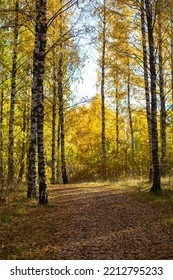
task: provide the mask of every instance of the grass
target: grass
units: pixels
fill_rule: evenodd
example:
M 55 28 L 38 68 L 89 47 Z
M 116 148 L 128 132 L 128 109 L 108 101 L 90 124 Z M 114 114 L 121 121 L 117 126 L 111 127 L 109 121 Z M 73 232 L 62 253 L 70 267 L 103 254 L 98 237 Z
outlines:
M 106 202 L 106 195 L 108 195 L 108 200 L 111 196 L 122 195 L 128 198 L 131 197 L 133 202 L 134 201 L 141 203 L 145 206 L 147 205 L 159 213 L 162 224 L 173 229 L 173 190 L 170 186 L 168 178 L 165 178 L 162 183 L 163 188 L 161 192 L 155 193 L 149 193 L 150 187 L 151 187 L 147 180 L 131 179 L 115 182 L 98 182 L 74 184 L 53 186 L 51 185 L 49 189 L 49 204 L 42 206 L 38 205 L 38 199 L 26 199 L 26 190 L 24 185 L 17 190 L 12 192 L 3 203 L 0 204 L 0 221 L 1 225 L 0 232 L 0 239 L 2 254 L 0 254 L 0 259 L 18 259 L 16 258 L 25 259 L 37 259 L 39 256 L 38 250 L 42 247 L 41 243 L 44 241 L 49 251 L 49 243 L 54 235 L 61 244 L 61 225 L 67 225 L 67 227 L 62 235 L 64 239 L 64 234 L 68 233 L 68 227 L 74 217 L 71 218 L 73 211 L 78 211 L 78 201 L 82 205 L 87 203 L 87 199 L 99 198 L 98 200 L 104 199 Z M 57 233 L 56 231 L 55 224 L 56 222 L 60 227 Z M 47 223 L 45 225 L 44 218 Z M 54 250 L 57 250 L 56 245 Z M 103 207 L 107 206 L 105 203 Z M 112 207 L 116 207 L 116 204 Z M 126 207 L 126 205 L 121 206 Z
M 104 190 L 113 189 L 119 193 L 128 193 L 134 196 L 139 200 L 147 203 L 155 207 L 162 207 L 165 214 L 173 210 L 173 190 L 170 186 L 170 178 L 162 179 L 162 191 L 157 193 L 149 193 L 151 185 L 146 180 L 138 179 L 130 179 L 114 182 L 95 182 L 75 184 L 68 184 L 70 194 L 70 188 L 74 192 L 73 187 L 79 188 L 79 192 L 93 193 L 97 193 L 99 187 L 106 189 Z M 20 185 L 19 188 L 14 191 L 4 200 L 0 204 L 0 221 L 7 223 L 11 221 L 15 218 L 19 218 L 27 215 L 31 213 L 37 209 L 37 211 L 40 207 L 51 208 L 55 208 L 57 203 L 57 198 L 59 197 L 59 193 L 56 197 L 53 191 L 57 188 L 54 186 L 50 186 L 49 191 L 49 203 L 43 206 L 39 206 L 37 199 L 30 199 L 26 198 L 26 185 Z M 63 185 L 62 190 L 63 192 Z

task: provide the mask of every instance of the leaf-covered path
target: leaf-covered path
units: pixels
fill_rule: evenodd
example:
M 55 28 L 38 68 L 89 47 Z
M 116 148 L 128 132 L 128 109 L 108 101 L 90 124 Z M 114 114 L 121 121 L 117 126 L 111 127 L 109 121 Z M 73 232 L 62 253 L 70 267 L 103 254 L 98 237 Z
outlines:
M 0 242 L 1 246 L 0 255 L 0 259 L 106 259 L 173 259 L 173 227 L 171 221 L 173 206 L 168 211 L 164 212 L 164 200 L 161 198 L 162 203 L 153 204 L 148 202 L 147 197 L 152 194 L 145 194 L 145 199 L 143 199 L 143 192 L 139 193 L 135 191 L 128 192 L 120 191 L 110 184 L 104 185 L 80 184 L 82 185 L 72 185 L 52 187 L 50 190 L 50 205 L 46 206 L 39 206 L 33 201 L 29 203 L 26 199 L 21 205 L 18 201 L 14 202 L 11 208 L 2 206 L 0 208 L 1 227 L 0 230 Z

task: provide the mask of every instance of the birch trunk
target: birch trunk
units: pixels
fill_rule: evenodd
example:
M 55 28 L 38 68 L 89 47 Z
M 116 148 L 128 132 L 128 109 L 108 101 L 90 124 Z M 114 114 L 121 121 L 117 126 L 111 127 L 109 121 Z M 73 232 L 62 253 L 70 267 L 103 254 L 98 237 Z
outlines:
M 173 111 L 173 12 L 171 8 L 171 84 L 172 100 L 172 113 Z M 173 141 L 173 123 L 172 125 L 172 143 Z
M 14 179 L 14 111 L 15 107 L 16 89 L 16 83 L 17 63 L 17 47 L 18 43 L 19 25 L 19 5 L 18 1 L 16 1 L 15 12 L 15 18 L 14 37 L 14 47 L 13 51 L 12 70 L 11 90 L 10 105 L 10 112 L 9 129 L 9 133 L 8 152 L 8 179 L 7 177 L 8 184 L 12 183 Z
M 26 143 L 25 137 L 26 129 L 26 102 L 24 106 L 23 116 L 23 120 L 22 131 L 24 135 L 21 137 L 23 137 L 22 144 L 21 153 L 20 164 L 20 168 L 18 178 L 18 182 L 22 181 L 23 176 L 24 172 L 25 164 L 25 159 Z
M 128 107 L 129 121 L 130 129 L 131 143 L 131 147 L 132 161 L 132 165 L 134 169 L 135 161 L 135 154 L 134 139 L 134 133 L 133 124 L 132 115 L 131 102 L 130 87 L 130 67 L 127 68 L 129 68 L 128 73 Z
M 46 204 L 48 201 L 47 187 L 46 183 L 45 164 L 44 141 L 43 124 L 44 126 L 44 96 L 43 92 L 44 70 L 45 59 L 46 41 L 46 0 L 36 0 L 36 19 L 35 38 L 35 42 L 33 62 L 33 74 L 32 97 L 31 122 L 30 141 L 29 153 L 28 180 L 28 196 L 30 197 L 35 195 L 36 189 L 36 143 L 38 147 L 38 166 L 39 188 L 39 204 Z
M 149 181 L 152 181 L 153 174 L 153 170 L 152 151 L 152 131 L 151 116 L 151 112 L 150 99 L 151 101 L 149 86 L 148 64 L 148 58 L 146 40 L 146 34 L 145 23 L 144 4 L 144 0 L 141 0 L 141 23 L 142 39 L 143 55 L 143 59 L 144 77 L 145 91 L 146 105 L 147 123 L 148 127 L 148 131 L 149 149 L 150 160 L 149 173 Z
M 157 191 L 161 189 L 160 176 L 160 171 L 158 155 L 158 141 L 157 120 L 157 106 L 156 85 L 156 61 L 155 57 L 154 36 L 153 28 L 154 28 L 153 22 L 152 5 L 149 0 L 145 0 L 146 11 L 147 23 L 148 32 L 149 52 L 150 69 L 151 89 L 151 110 L 152 130 L 152 149 L 153 169 L 153 182 L 152 187 L 150 191 L 153 192 Z
M 103 178 L 105 181 L 107 177 L 106 162 L 106 145 L 105 126 L 105 60 L 106 42 L 106 0 L 104 0 L 103 13 L 103 25 L 102 44 L 102 53 L 101 72 L 102 73 L 101 80 L 101 105 L 102 123 L 102 166 Z
M 164 84 L 164 78 L 163 59 L 163 43 L 162 36 L 161 17 L 161 13 L 159 10 L 158 19 L 158 39 L 159 57 L 159 82 L 160 100 L 161 105 L 160 116 L 160 128 L 161 146 L 161 173 L 164 177 L 166 174 L 166 112 L 165 103 Z
M 3 85 L 1 90 L 0 107 L 0 185 L 3 186 L 4 182 L 4 158 L 3 154 L 4 150 L 4 143 L 3 138 L 4 138 L 3 134 L 4 132 L 4 127 L 3 129 L 4 125 L 4 92 Z
M 65 149 L 65 138 L 64 121 L 64 103 L 63 96 L 62 79 L 62 52 L 60 53 L 59 62 L 59 66 L 58 83 L 58 87 L 59 105 L 59 110 L 60 128 L 60 135 L 61 153 L 61 167 L 63 184 L 67 184 L 68 182 L 67 174 L 66 169 Z
M 62 82 L 63 78 L 63 73 L 62 66 L 63 68 L 63 63 L 62 42 L 60 45 L 59 59 L 58 72 L 58 88 L 59 106 L 59 112 L 60 130 L 60 134 L 61 152 L 61 166 L 62 178 L 63 184 L 67 184 L 68 182 L 68 180 L 66 168 L 65 147 L 65 138 L 64 119 L 64 105 L 63 86 Z M 62 36 L 62 17 L 60 14 L 60 39 Z
M 117 100 L 115 100 L 116 104 L 116 146 L 117 156 L 119 153 L 119 103 L 118 88 L 118 84 L 116 87 L 115 99 Z
M 56 156 L 56 144 L 55 146 L 56 140 L 56 112 L 57 94 L 56 84 L 57 80 L 56 74 L 55 57 L 55 53 L 53 50 L 53 96 L 52 113 L 52 163 L 51 167 L 52 171 L 51 183 L 54 184 L 56 183 L 56 174 L 55 170 Z
M 36 28 L 38 31 L 40 46 L 39 44 L 39 49 L 36 50 L 39 51 L 39 59 L 37 56 L 36 59 L 38 63 L 37 82 L 35 85 L 37 92 L 37 134 L 38 140 L 37 138 L 38 144 L 38 167 L 39 187 L 39 204 L 44 204 L 48 203 L 48 199 L 46 179 L 45 162 L 44 139 L 44 94 L 43 90 L 44 74 L 45 69 L 44 68 L 45 62 L 46 40 L 46 34 L 47 30 L 46 23 L 46 14 L 47 10 L 46 6 L 47 2 L 46 0 L 39 0 L 37 3 L 38 18 L 37 19 Z M 37 42 L 36 45 L 37 47 Z
M 57 146 L 56 161 L 56 183 L 60 183 L 61 181 L 61 173 L 60 169 L 61 171 L 60 160 L 60 145 L 61 141 L 60 137 L 61 139 L 60 134 L 61 133 L 60 129 L 61 131 L 60 127 L 60 123 L 58 120 L 57 135 Z

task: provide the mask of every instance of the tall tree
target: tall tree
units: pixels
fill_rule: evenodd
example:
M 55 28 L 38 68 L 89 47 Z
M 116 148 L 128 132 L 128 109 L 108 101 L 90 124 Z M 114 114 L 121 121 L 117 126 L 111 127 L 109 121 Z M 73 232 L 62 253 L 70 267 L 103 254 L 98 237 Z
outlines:
M 58 121 L 58 125 L 56 126 L 57 130 L 57 139 L 56 143 L 57 141 L 56 156 L 56 183 L 59 183 L 60 182 L 60 178 L 63 176 L 61 176 L 62 172 L 61 173 L 62 169 L 60 165 L 60 146 L 61 138 L 60 133 L 61 129 L 60 125 L 60 121 Z
M 170 7 L 170 11 L 171 11 L 170 15 L 171 19 L 170 18 L 171 33 L 171 85 L 172 101 L 172 112 L 173 110 L 173 14 L 172 7 Z M 173 141 L 173 123 L 172 125 L 172 143 Z
M 35 43 L 33 59 L 33 72 L 32 95 L 31 123 L 30 138 L 29 156 L 28 177 L 28 197 L 34 196 L 36 192 L 36 143 L 38 148 L 38 165 L 39 187 L 39 204 L 46 204 L 48 201 L 47 187 L 46 183 L 45 164 L 44 141 L 43 124 L 44 126 L 44 97 L 43 88 L 45 65 L 46 39 L 47 27 L 46 20 L 47 6 L 46 8 L 47 0 L 36 0 L 36 15 L 35 38 Z
M 106 0 L 104 0 L 103 7 L 103 13 L 102 32 L 102 49 L 101 68 L 101 103 L 102 121 L 102 166 L 103 178 L 105 181 L 107 177 L 106 166 L 106 145 L 105 126 L 105 64 L 106 46 Z
M 55 163 L 56 163 L 56 117 L 57 93 L 57 70 L 55 62 L 55 52 L 54 50 L 52 51 L 53 57 L 53 94 L 52 111 L 52 167 L 51 165 L 52 172 L 51 183 L 54 184 L 55 184 L 56 180 Z
M 119 90 L 118 77 L 119 79 L 118 71 L 116 70 L 117 86 L 116 84 L 115 95 L 116 111 L 116 150 L 118 156 L 119 153 Z
M 164 85 L 164 81 L 163 56 L 163 36 L 162 27 L 161 12 L 163 7 L 161 1 L 159 1 L 158 14 L 158 45 L 159 65 L 159 82 L 160 102 L 161 106 L 160 113 L 160 126 L 161 146 L 161 175 L 166 175 L 166 111 L 165 102 Z
M 149 181 L 152 181 L 153 168 L 152 155 L 152 127 L 151 118 L 150 95 L 149 83 L 148 64 L 148 59 L 147 46 L 146 39 L 147 41 L 146 34 L 145 20 L 144 5 L 144 0 L 141 0 L 141 25 L 142 39 L 143 57 L 143 62 L 144 76 L 145 92 L 146 106 L 146 110 L 148 129 L 149 148 L 150 161 L 149 174 Z
M 0 98 L 0 185 L 4 186 L 3 185 L 4 181 L 4 154 L 3 156 L 4 150 L 4 143 L 3 138 L 4 140 L 4 134 L 3 136 L 4 132 L 4 88 L 2 83 L 2 86 Z M 3 84 L 3 81 L 2 82 Z
M 153 192 L 157 191 L 161 189 L 160 176 L 160 171 L 158 153 L 158 141 L 157 120 L 157 106 L 156 85 L 156 59 L 155 55 L 154 34 L 154 22 L 155 18 L 154 17 L 155 13 L 154 4 L 149 1 L 150 0 L 145 0 L 146 15 L 147 21 L 148 36 L 149 48 L 149 56 L 150 68 L 151 90 L 151 109 L 152 131 L 152 148 L 153 170 L 153 182 L 152 187 L 150 191 Z
M 18 178 L 18 182 L 22 181 L 23 175 L 24 175 L 25 161 L 26 145 L 26 135 L 25 137 L 26 129 L 26 116 L 27 110 L 26 106 L 27 106 L 26 102 L 24 102 L 23 116 L 22 131 L 23 134 L 22 137 L 23 138 L 22 141 L 21 153 L 20 160 L 20 166 Z
M 60 130 L 60 135 L 61 153 L 61 167 L 63 184 L 67 184 L 68 182 L 68 180 L 66 168 L 65 147 L 65 138 L 64 119 L 64 103 L 63 84 L 63 44 L 64 43 L 60 42 L 59 60 L 58 67 L 58 88 L 59 106 L 59 112 Z M 60 38 L 61 38 L 63 34 L 62 25 L 62 15 L 60 15 Z M 62 0 L 61 0 L 61 4 L 62 4 Z
M 18 44 L 19 26 L 19 1 L 16 1 L 15 10 L 14 32 L 14 41 L 13 50 L 12 67 L 11 88 L 10 107 L 10 111 L 9 130 L 9 134 L 8 153 L 8 184 L 12 182 L 14 178 L 14 115 L 15 109 L 16 89 L 16 84 L 17 64 L 17 48 Z
M 128 74 L 127 89 L 128 105 L 128 110 L 129 120 L 130 128 L 131 142 L 131 146 L 132 162 L 132 168 L 134 168 L 135 160 L 135 151 L 134 140 L 134 136 L 133 121 L 132 116 L 131 99 L 131 94 L 130 90 L 131 92 L 130 83 L 130 63 L 128 58 Z

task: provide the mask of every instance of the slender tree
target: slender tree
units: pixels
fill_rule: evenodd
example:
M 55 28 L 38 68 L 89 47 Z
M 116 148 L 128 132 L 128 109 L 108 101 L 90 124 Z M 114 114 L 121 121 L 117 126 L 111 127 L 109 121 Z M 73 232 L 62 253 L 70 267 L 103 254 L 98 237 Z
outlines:
M 161 175 L 165 176 L 166 174 L 166 110 L 165 103 L 164 84 L 164 78 L 163 59 L 163 37 L 161 15 L 161 2 L 159 2 L 158 17 L 158 42 L 159 62 L 159 84 L 160 102 L 161 106 L 160 113 L 160 124 L 161 152 Z
M 56 163 L 56 117 L 57 93 L 57 77 L 56 72 L 57 72 L 55 60 L 55 52 L 54 50 L 52 51 L 53 57 L 53 94 L 52 111 L 52 167 L 51 165 L 52 172 L 51 183 L 54 184 L 55 184 L 56 180 L 55 163 Z
M 25 165 L 25 161 L 26 145 L 26 141 L 25 137 L 26 129 L 26 114 L 27 110 L 26 106 L 26 102 L 24 102 L 23 116 L 22 131 L 23 132 L 22 139 L 23 137 L 22 142 L 21 153 L 20 162 L 20 166 L 18 178 L 18 182 L 22 181 L 22 180 L 24 173 Z
M 118 79 L 118 71 L 116 71 L 117 83 L 115 91 L 115 95 L 116 111 L 116 150 L 118 156 L 119 153 L 119 94 Z
M 156 85 L 156 60 L 155 56 L 154 37 L 154 9 L 153 5 L 149 0 L 145 0 L 146 15 L 147 21 L 148 36 L 149 48 L 149 55 L 150 69 L 151 89 L 151 110 L 152 130 L 152 149 L 153 169 L 153 182 L 152 187 L 150 191 L 153 192 L 157 191 L 161 189 L 160 176 L 160 171 L 158 153 L 158 141 L 157 120 L 157 106 Z
M 15 109 L 16 89 L 16 84 L 17 64 L 17 48 L 18 44 L 19 26 L 19 1 L 16 1 L 15 10 L 14 32 L 14 41 L 13 50 L 12 69 L 11 88 L 10 107 L 10 112 L 9 129 L 9 133 L 8 152 L 8 184 L 13 182 L 14 176 L 14 115 Z
M 149 149 L 150 160 L 149 175 L 149 181 L 152 181 L 153 168 L 152 155 L 152 132 L 151 113 L 151 108 L 150 103 L 151 99 L 150 95 L 149 82 L 148 63 L 147 42 L 146 44 L 147 37 L 146 39 L 145 15 L 144 10 L 144 0 L 141 0 L 141 24 L 142 40 L 143 56 L 143 60 L 144 78 L 145 90 L 146 108 L 147 121 L 148 129 Z
M 173 110 L 173 12 L 171 7 L 170 6 L 171 14 L 170 24 L 171 28 L 171 85 L 172 101 L 172 112 Z M 172 143 L 173 141 L 173 123 L 172 125 Z
M 130 69 L 129 60 L 128 62 L 128 76 L 127 89 L 128 105 L 128 110 L 129 120 L 130 130 L 131 142 L 131 146 L 132 162 L 132 168 L 134 168 L 135 160 L 135 153 L 134 138 L 134 134 L 133 123 L 132 114 L 131 101 L 130 84 Z
M 60 121 L 58 121 L 57 130 L 57 140 L 56 155 L 56 183 L 60 183 L 61 179 L 62 176 L 60 174 L 63 172 L 60 172 L 61 167 L 60 166 L 60 144 L 61 140 L 60 131 L 61 130 L 60 127 Z
M 105 181 L 107 177 L 106 166 L 106 145 L 105 126 L 105 64 L 106 46 L 106 0 L 104 0 L 103 7 L 103 13 L 102 32 L 102 51 L 101 70 L 101 104 L 102 122 L 102 166 L 103 178 Z
M 4 140 L 4 134 L 3 136 L 4 132 L 4 92 L 3 83 L 2 81 L 2 86 L 0 100 L 0 185 L 2 185 L 3 187 L 4 181 L 4 154 L 3 156 L 4 152 L 4 143 L 3 138 Z
M 61 157 L 60 152 L 60 144 L 61 140 L 60 131 L 60 122 L 58 119 L 58 123 L 56 127 L 57 129 L 56 138 L 57 136 L 56 155 L 56 183 L 60 183 L 61 182 L 62 174 L 61 169 L 62 171 L 60 157 Z
M 65 147 L 65 138 L 64 119 L 64 103 L 63 84 L 63 45 L 61 41 L 60 46 L 59 56 L 58 71 L 58 89 L 59 107 L 59 115 L 60 127 L 60 131 L 61 157 L 61 168 L 63 184 L 67 184 L 68 182 L 68 180 L 66 168 Z M 62 26 L 62 15 L 60 15 L 60 39 L 62 36 L 62 31 L 63 33 Z

